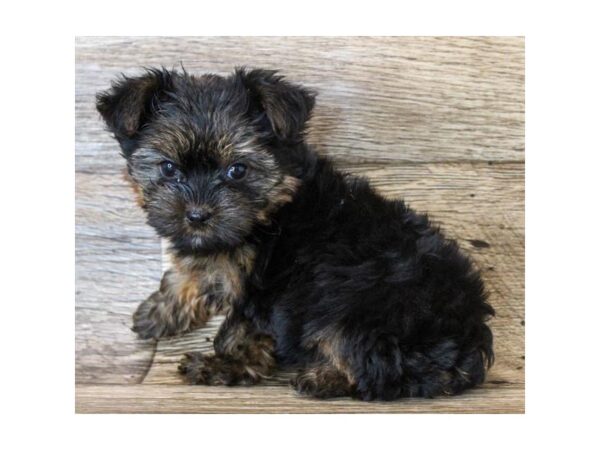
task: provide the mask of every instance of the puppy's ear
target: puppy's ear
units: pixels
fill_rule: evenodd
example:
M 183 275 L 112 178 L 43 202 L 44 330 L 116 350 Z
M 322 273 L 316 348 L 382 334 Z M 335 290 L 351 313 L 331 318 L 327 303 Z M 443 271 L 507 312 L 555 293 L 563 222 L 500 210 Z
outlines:
M 124 157 L 129 157 L 137 147 L 137 140 L 139 132 L 143 125 L 151 119 L 165 93 L 173 89 L 173 74 L 165 69 L 148 69 L 145 74 L 135 77 L 125 77 L 113 82 L 109 90 L 98 93 L 96 97 L 96 105 L 97 109 L 121 146 Z
M 234 75 L 240 80 L 250 96 L 251 109 L 266 115 L 271 129 L 276 136 L 283 140 L 295 140 L 301 137 L 315 104 L 316 92 L 283 80 L 283 77 L 279 76 L 276 71 L 256 69 L 248 71 L 244 68 L 238 68 Z

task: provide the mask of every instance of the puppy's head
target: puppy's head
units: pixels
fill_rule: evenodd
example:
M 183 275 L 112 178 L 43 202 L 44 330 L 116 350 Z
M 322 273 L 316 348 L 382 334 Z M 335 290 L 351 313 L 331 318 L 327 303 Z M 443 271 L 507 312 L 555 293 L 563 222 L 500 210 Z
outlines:
M 238 246 L 250 234 L 255 224 L 269 222 L 269 216 L 282 205 L 290 201 L 299 184 L 291 157 L 303 139 L 305 126 L 314 105 L 314 94 L 306 89 L 286 82 L 273 71 L 237 69 L 230 77 L 207 75 L 197 77 L 172 71 L 151 69 L 139 77 L 124 77 L 114 83 L 110 89 L 97 95 L 97 108 L 120 145 L 132 179 L 141 195 L 141 202 L 148 215 L 148 222 L 180 252 L 208 252 Z

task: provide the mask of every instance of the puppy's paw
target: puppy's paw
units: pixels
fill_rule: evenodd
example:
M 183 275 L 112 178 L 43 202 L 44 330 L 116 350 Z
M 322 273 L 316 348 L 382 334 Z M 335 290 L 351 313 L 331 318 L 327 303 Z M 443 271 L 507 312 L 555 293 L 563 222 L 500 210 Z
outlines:
M 318 378 L 317 370 L 311 369 L 301 371 L 297 376 L 290 381 L 291 384 L 298 394 L 305 396 L 317 398 L 327 398 L 332 397 L 329 392 L 328 386 L 324 385 Z
M 205 356 L 200 352 L 187 352 L 180 361 L 178 368 L 178 372 L 191 384 L 206 384 L 205 382 L 208 378 L 208 370 L 205 366 Z
M 300 395 L 323 399 L 327 398 L 347 396 L 351 394 L 351 388 L 347 380 L 344 376 L 333 369 L 317 367 L 300 371 L 297 376 L 289 382 Z
M 290 384 L 299 394 L 307 396 L 314 396 L 317 391 L 317 385 L 315 377 L 310 374 L 306 371 L 301 371 L 298 375 L 290 380 Z
M 156 291 L 146 300 L 139 305 L 133 316 L 133 325 L 131 329 L 142 339 L 157 339 L 164 336 L 175 334 L 172 326 L 170 326 L 166 309 L 166 299 L 162 293 Z
M 204 355 L 200 352 L 193 352 L 185 354 L 178 367 L 178 371 L 182 374 L 188 383 L 192 384 L 211 385 L 215 386 L 220 385 L 249 385 L 254 384 L 258 381 L 258 377 L 253 377 L 252 371 L 247 368 L 242 362 L 234 360 L 226 356 L 210 355 Z

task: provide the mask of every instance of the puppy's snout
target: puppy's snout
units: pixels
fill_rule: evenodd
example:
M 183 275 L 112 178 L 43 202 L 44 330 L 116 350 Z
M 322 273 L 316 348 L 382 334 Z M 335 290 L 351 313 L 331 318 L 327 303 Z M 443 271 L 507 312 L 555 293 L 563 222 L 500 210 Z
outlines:
M 212 212 L 208 208 L 198 207 L 194 207 L 186 210 L 186 219 L 189 224 L 193 226 L 197 226 L 202 224 L 206 222 L 212 216 Z

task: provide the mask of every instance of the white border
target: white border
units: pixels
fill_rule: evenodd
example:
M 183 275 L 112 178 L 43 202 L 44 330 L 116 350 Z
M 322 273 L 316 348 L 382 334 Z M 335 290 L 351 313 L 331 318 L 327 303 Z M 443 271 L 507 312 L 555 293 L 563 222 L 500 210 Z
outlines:
M 4 421 L 3 448 L 56 445 L 87 448 L 266 447 L 289 448 L 375 448 L 384 447 L 505 448 L 549 445 L 581 447 L 594 440 L 597 362 L 598 293 L 593 285 L 598 266 L 597 207 L 598 112 L 597 17 L 589 2 L 569 2 L 567 8 L 556 2 L 414 2 L 385 7 L 383 2 L 281 2 L 228 2 L 220 6 L 180 1 L 127 3 L 106 0 L 102 2 L 48 2 L 6 7 L 3 16 L 2 122 L 3 126 L 2 229 L 4 271 L 2 287 L 4 361 L 2 375 Z M 390 34 L 399 35 L 526 35 L 527 274 L 526 279 L 527 336 L 527 414 L 523 416 L 180 416 L 73 416 L 73 335 L 74 254 L 73 235 L 73 86 L 74 36 L 98 34 L 157 35 L 245 34 L 276 35 Z

